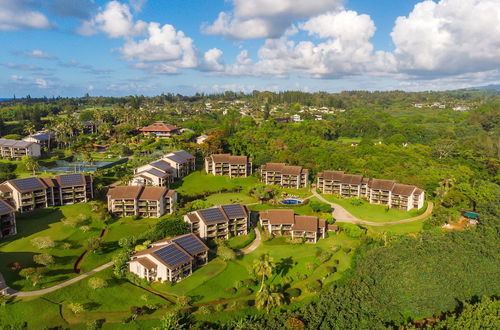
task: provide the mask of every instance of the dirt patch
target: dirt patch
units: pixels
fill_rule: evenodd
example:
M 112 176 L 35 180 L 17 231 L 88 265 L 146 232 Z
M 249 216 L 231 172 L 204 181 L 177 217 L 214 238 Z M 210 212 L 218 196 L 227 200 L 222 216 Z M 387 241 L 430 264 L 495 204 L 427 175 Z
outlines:
M 469 225 L 468 224 L 468 219 L 464 217 L 462 217 L 456 222 L 450 223 L 443 226 L 442 228 L 446 230 L 462 230 L 466 229 Z

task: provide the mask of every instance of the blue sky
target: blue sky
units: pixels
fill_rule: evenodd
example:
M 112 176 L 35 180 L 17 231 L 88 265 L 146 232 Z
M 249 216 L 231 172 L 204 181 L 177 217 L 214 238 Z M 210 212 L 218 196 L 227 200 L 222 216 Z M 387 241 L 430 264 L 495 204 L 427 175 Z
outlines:
M 155 95 L 168 92 L 181 93 L 265 90 L 293 90 L 338 92 L 344 90 L 441 90 L 500 83 L 500 0 L 397 0 L 312 0 L 114 0 L 0 0 L 0 35 L 2 46 L 0 53 L 0 97 L 23 96 L 81 96 L 87 93 L 91 95 Z

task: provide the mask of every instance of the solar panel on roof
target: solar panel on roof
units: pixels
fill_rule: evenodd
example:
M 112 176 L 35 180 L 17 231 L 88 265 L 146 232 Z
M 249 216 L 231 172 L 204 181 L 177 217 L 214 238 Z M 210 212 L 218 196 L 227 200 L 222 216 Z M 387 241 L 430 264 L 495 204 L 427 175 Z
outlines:
M 160 249 L 155 252 L 154 253 L 162 260 L 167 264 L 172 266 L 189 261 L 189 257 L 178 248 L 174 245 L 167 245 L 167 246 Z
M 163 161 L 157 161 L 150 164 L 151 166 L 159 168 L 166 171 L 172 170 L 172 167 L 167 163 Z
M 14 209 L 10 206 L 5 202 L 0 200 L 0 214 L 8 212 L 10 212 Z
M 81 174 L 75 173 L 74 174 L 60 175 L 61 184 L 65 186 L 77 185 L 81 185 L 84 184 L 84 181 Z
M 17 179 L 13 180 L 13 183 L 21 190 L 29 190 L 44 189 L 45 187 L 34 177 L 29 177 L 31 178 Z
M 186 159 L 193 158 L 193 156 L 187 152 L 183 150 L 175 152 L 174 152 L 176 155 L 182 158 Z
M 186 160 L 182 158 L 177 156 L 178 155 L 172 154 L 174 155 L 169 155 L 165 158 L 167 158 L 174 161 L 178 163 L 184 163 L 185 161 Z
M 187 252 L 192 255 L 197 252 L 205 249 L 206 247 L 198 240 L 194 237 L 190 235 L 185 236 L 181 237 L 171 240 L 174 242 Z
M 199 211 L 202 216 L 207 222 L 211 222 L 220 221 L 226 220 L 220 209 L 216 208 L 210 208 L 212 209 L 207 209 L 201 210 Z
M 246 214 L 243 208 L 240 204 L 232 204 L 228 205 L 223 205 L 222 208 L 226 214 L 229 218 L 235 218 L 246 217 Z
M 155 176 L 162 178 L 166 176 L 166 173 L 165 173 L 153 168 L 154 169 L 150 169 L 147 171 L 145 171 Z

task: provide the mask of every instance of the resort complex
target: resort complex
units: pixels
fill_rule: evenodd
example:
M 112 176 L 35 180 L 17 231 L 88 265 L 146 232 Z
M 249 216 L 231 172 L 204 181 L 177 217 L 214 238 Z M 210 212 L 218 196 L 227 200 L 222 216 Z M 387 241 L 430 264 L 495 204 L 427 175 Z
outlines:
M 324 238 L 327 231 L 327 225 L 325 221 L 315 216 L 310 216 L 296 215 L 292 209 L 272 209 L 260 212 L 260 223 L 263 229 L 273 235 L 280 235 L 289 236 L 293 239 L 302 239 L 307 243 L 316 243 L 320 238 Z
M 249 212 L 245 205 L 238 204 L 229 204 L 216 207 L 194 211 L 185 215 L 184 220 L 190 224 L 191 232 L 206 240 L 211 239 L 220 239 L 225 240 L 232 236 L 247 235 L 249 228 Z
M 165 187 L 137 186 L 117 186 L 109 190 L 107 194 L 107 203 L 109 212 L 121 217 L 128 217 L 135 216 L 149 218 L 157 218 L 166 214 L 170 214 L 174 212 L 177 199 L 177 194 L 174 190 L 170 190 Z
M 296 189 L 301 188 L 308 187 L 309 184 L 308 179 L 309 171 L 300 166 L 290 166 L 283 163 L 268 163 L 261 166 L 261 180 L 266 184 L 272 185 L 276 185 L 280 186 L 284 188 L 294 188 Z
M 9 180 L 0 185 L 0 190 L 4 199 L 12 205 L 17 211 L 22 213 L 52 206 L 60 206 L 87 202 L 93 198 L 93 181 L 92 176 L 78 173 L 68 174 L 58 175 L 52 178 L 48 177 L 44 178 L 32 177 Z
M 174 178 L 181 178 L 187 175 L 196 170 L 196 157 L 189 153 L 183 150 L 172 152 L 164 156 L 163 156 L 161 160 L 167 163 L 171 166 L 173 170 L 172 174 Z
M 209 174 L 220 176 L 224 175 L 231 177 L 246 177 L 252 174 L 252 164 L 251 159 L 247 156 L 235 156 L 228 154 L 213 154 L 205 159 L 205 171 Z
M 424 191 L 412 185 L 399 184 L 392 180 L 371 179 L 358 175 L 347 174 L 342 171 L 324 171 L 317 174 L 317 187 L 323 194 L 336 194 L 343 198 L 350 197 L 355 197 L 367 199 L 370 203 L 375 204 L 387 205 L 394 208 L 408 211 L 412 209 L 421 209 L 424 205 Z
M 129 268 L 130 272 L 147 281 L 156 281 L 161 282 L 168 281 L 175 283 L 191 275 L 196 268 L 208 263 L 208 247 L 195 234 L 187 234 L 181 236 L 152 243 L 149 248 L 138 252 L 134 254 L 129 262 Z

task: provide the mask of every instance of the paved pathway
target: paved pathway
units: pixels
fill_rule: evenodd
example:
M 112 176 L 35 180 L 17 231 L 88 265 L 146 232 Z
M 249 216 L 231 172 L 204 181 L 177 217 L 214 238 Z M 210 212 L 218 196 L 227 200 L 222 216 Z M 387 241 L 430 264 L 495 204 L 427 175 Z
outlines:
M 256 237 L 255 239 L 250 246 L 243 250 L 240 250 L 239 253 L 241 255 L 248 254 L 252 252 L 260 245 L 261 241 L 261 235 L 259 230 L 257 229 L 259 228 L 254 228 L 255 234 L 256 232 Z
M 433 203 L 428 200 L 428 205 L 426 210 L 423 214 L 410 218 L 400 220 L 396 221 L 384 222 L 373 222 L 359 219 L 348 212 L 345 208 L 338 204 L 328 201 L 324 197 L 317 193 L 314 187 L 311 191 L 315 197 L 328 204 L 332 206 L 333 210 L 333 216 L 337 223 L 338 222 L 351 223 L 363 225 L 378 226 L 386 226 L 390 225 L 401 224 L 416 221 L 425 218 L 431 214 L 433 209 Z
M 19 297 L 27 297 L 41 295 L 52 292 L 61 288 L 68 286 L 81 280 L 93 274 L 110 267 L 113 265 L 113 262 L 109 262 L 107 263 L 87 272 L 69 280 L 48 288 L 43 289 L 34 291 L 17 291 L 13 289 L 9 288 L 7 294 L 12 296 Z M 1 280 L 1 273 L 0 275 L 0 282 Z

